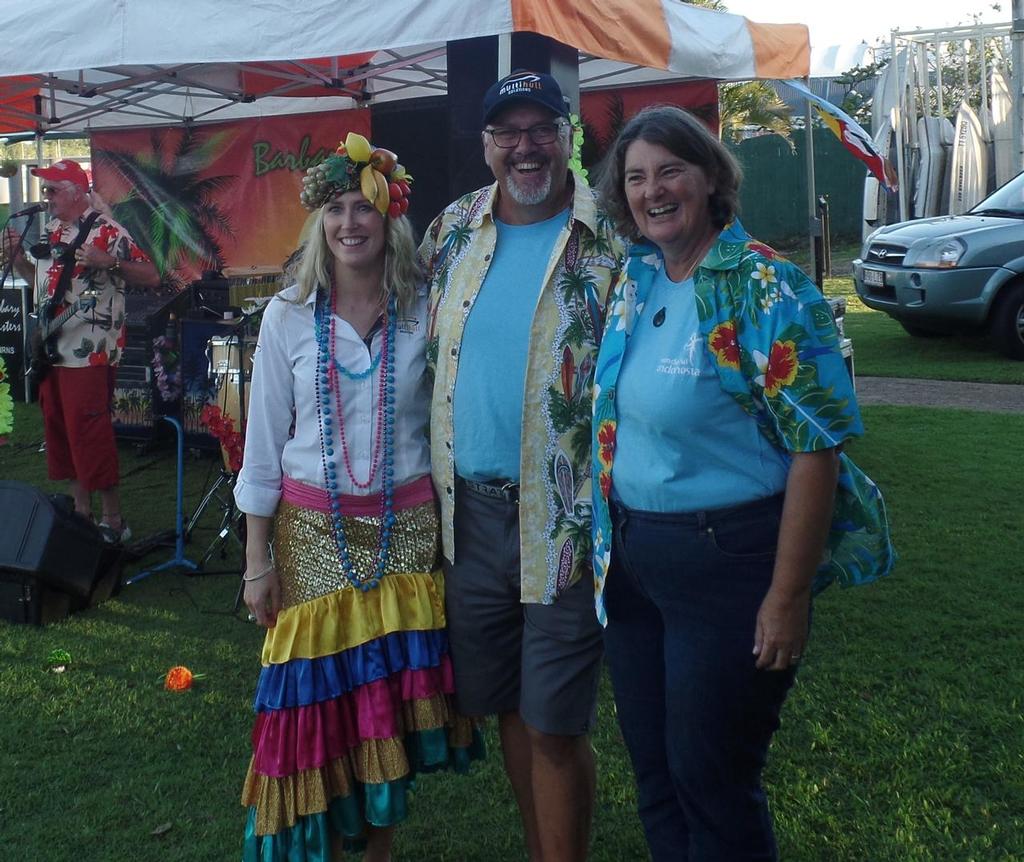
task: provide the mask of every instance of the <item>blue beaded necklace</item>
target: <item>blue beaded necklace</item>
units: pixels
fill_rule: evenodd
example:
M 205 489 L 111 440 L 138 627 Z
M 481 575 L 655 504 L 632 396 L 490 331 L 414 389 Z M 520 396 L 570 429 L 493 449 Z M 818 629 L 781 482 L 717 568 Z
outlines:
M 339 362 L 334 358 L 334 368 L 342 375 L 350 380 L 358 382 L 372 375 L 377 368 L 381 360 L 382 352 L 379 350 L 368 368 L 360 372 L 353 372 Z
M 396 300 L 393 293 L 389 298 L 386 310 L 386 323 L 380 352 L 369 370 L 356 376 L 349 375 L 336 359 L 333 314 L 335 294 L 333 286 L 330 291 L 319 291 L 314 314 L 314 331 L 318 349 L 315 389 L 321 444 L 321 453 L 330 504 L 330 518 L 340 567 L 345 578 L 352 586 L 365 592 L 378 586 L 385 572 L 390 550 L 392 529 L 396 519 L 393 512 L 395 373 Z M 379 466 L 381 470 L 381 511 L 375 564 L 373 573 L 361 576 L 355 570 L 345 534 L 335 458 L 335 409 L 337 413 L 337 433 L 346 470 L 356 486 L 369 487 Z M 352 474 L 344 425 L 339 372 L 354 380 L 368 376 L 380 366 L 378 397 L 378 437 L 367 482 L 359 482 Z

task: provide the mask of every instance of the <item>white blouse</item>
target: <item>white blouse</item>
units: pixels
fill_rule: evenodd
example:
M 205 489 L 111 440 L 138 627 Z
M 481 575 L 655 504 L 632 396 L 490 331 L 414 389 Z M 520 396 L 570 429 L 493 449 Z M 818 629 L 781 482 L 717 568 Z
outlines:
M 281 494 L 282 475 L 307 484 L 326 488 L 315 383 L 318 349 L 314 329 L 315 292 L 302 305 L 296 304 L 297 286 L 293 285 L 273 298 L 264 312 L 255 354 L 248 410 L 243 465 L 233 492 L 240 511 L 259 516 L 273 516 Z M 425 363 L 426 287 L 419 288 L 414 308 L 398 316 L 395 341 L 394 486 L 398 487 L 430 473 L 429 450 L 426 437 L 430 392 Z M 380 377 L 377 368 L 361 380 L 353 380 L 339 373 L 344 426 L 351 471 L 358 481 L 367 482 L 375 442 Z M 335 315 L 335 358 L 353 375 L 368 369 L 379 352 L 384 330 L 374 333 L 369 349 L 350 324 Z M 380 490 L 381 470 L 376 474 L 370 490 L 354 485 L 343 462 L 339 423 L 335 421 L 334 458 L 339 492 L 349 494 L 365 494 Z

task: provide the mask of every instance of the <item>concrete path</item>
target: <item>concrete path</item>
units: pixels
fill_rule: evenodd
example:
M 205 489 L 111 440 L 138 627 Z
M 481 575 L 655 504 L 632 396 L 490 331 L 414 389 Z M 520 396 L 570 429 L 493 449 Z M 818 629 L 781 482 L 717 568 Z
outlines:
M 1024 385 L 983 383 L 919 379 L 872 377 L 858 375 L 856 379 L 857 400 L 861 406 L 882 405 L 916 406 L 950 408 L 1002 412 L 1024 413 Z

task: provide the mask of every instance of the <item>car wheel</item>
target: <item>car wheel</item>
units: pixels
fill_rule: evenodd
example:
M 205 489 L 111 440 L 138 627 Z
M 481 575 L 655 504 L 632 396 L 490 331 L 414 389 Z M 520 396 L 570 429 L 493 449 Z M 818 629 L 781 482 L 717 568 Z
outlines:
M 1017 283 L 1005 289 L 998 298 L 992 314 L 991 327 L 991 336 L 998 350 L 1005 355 L 1016 360 L 1024 360 L 1024 283 Z
M 952 332 L 943 330 L 933 329 L 901 321 L 900 324 L 905 331 L 912 336 L 920 338 L 934 338 L 951 336 Z

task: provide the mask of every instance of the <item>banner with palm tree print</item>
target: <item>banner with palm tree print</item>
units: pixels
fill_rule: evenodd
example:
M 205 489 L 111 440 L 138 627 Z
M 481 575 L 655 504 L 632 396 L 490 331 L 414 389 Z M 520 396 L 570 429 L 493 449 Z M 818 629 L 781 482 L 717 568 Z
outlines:
M 280 266 L 298 245 L 298 238 L 307 216 L 298 199 L 305 170 L 334 151 L 347 132 L 354 131 L 370 138 L 370 110 L 356 110 L 282 116 L 197 125 L 93 132 L 91 139 L 95 188 L 112 209 L 114 215 L 152 259 L 167 282 L 183 285 L 222 267 Z

